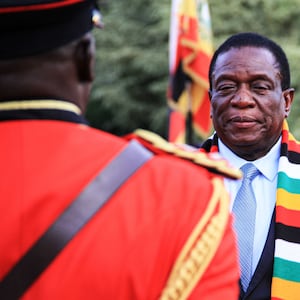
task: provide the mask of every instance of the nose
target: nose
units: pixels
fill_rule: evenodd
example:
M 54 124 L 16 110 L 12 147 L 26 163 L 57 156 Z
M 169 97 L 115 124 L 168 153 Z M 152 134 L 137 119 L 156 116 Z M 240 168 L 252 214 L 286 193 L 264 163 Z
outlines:
M 237 91 L 233 98 L 232 97 L 231 104 L 234 106 L 242 108 L 245 107 L 252 107 L 255 105 L 255 101 L 252 94 L 251 93 L 247 87 L 240 87 Z

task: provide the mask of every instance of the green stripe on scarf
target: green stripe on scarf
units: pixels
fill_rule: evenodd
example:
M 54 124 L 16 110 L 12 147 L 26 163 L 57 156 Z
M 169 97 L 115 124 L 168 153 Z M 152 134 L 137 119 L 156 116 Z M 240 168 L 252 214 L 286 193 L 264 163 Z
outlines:
M 300 275 L 299 271 L 300 267 L 300 263 L 290 261 L 280 258 L 275 257 L 274 262 L 277 266 L 276 270 L 274 270 L 273 277 L 277 277 L 286 280 L 290 281 L 299 282 L 300 284 Z
M 290 193 L 296 194 L 300 194 L 300 179 L 291 178 L 287 176 L 284 172 L 279 172 L 278 175 L 278 184 L 277 188 L 279 189 L 280 188 L 285 190 L 289 192 Z M 300 172 L 300 167 L 299 169 L 299 174 Z

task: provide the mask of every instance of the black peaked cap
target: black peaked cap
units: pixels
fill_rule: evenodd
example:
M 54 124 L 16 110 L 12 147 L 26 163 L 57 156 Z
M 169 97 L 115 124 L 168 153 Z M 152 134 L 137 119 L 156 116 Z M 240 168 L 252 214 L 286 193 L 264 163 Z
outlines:
M 96 0 L 4 0 L 0 0 L 0 59 L 10 59 L 38 54 L 49 51 L 68 43 L 80 37 L 93 28 L 93 23 L 92 18 Z

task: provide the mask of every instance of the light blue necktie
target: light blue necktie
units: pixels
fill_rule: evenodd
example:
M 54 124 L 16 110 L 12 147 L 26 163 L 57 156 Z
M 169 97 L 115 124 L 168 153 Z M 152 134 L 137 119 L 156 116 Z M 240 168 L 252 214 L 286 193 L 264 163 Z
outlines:
M 254 237 L 255 223 L 256 205 L 255 196 L 251 185 L 252 181 L 259 173 L 258 169 L 251 163 L 248 163 L 240 167 L 244 174 L 243 181 L 235 199 L 233 207 L 234 219 L 234 226 L 238 239 L 239 255 L 240 261 L 241 277 L 241 281 L 244 292 L 247 290 L 249 283 L 251 279 L 252 269 L 253 245 Z

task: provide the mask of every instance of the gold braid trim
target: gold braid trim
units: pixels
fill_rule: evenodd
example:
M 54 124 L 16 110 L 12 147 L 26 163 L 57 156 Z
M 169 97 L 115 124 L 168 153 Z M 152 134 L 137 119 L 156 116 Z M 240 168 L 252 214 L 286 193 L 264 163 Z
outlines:
M 212 159 L 207 153 L 203 153 L 198 151 L 188 151 L 184 149 L 173 143 L 168 142 L 160 136 L 155 133 L 142 129 L 138 129 L 133 132 L 139 137 L 151 144 L 155 147 L 167 153 L 172 154 L 179 157 L 190 161 L 197 165 L 199 165 L 209 169 L 209 170 L 214 171 L 223 176 L 235 179 L 239 179 L 242 178 L 242 173 L 239 169 L 229 166 L 225 159 Z
M 59 109 L 73 112 L 77 114 L 81 114 L 81 111 L 78 106 L 70 102 L 54 100 L 22 100 L 20 101 L 14 101 L 4 102 L 0 103 L 0 110 L 17 110 L 38 109 Z
M 228 207 L 229 203 L 229 198 L 221 178 L 212 178 L 213 189 L 213 193 L 207 208 L 200 220 L 186 242 L 173 267 L 166 285 L 159 300 L 182 300 L 187 299 L 203 275 L 209 264 L 213 258 L 222 240 L 228 219 L 229 215 L 229 211 Z M 217 207 L 218 205 L 218 211 L 215 213 Z

